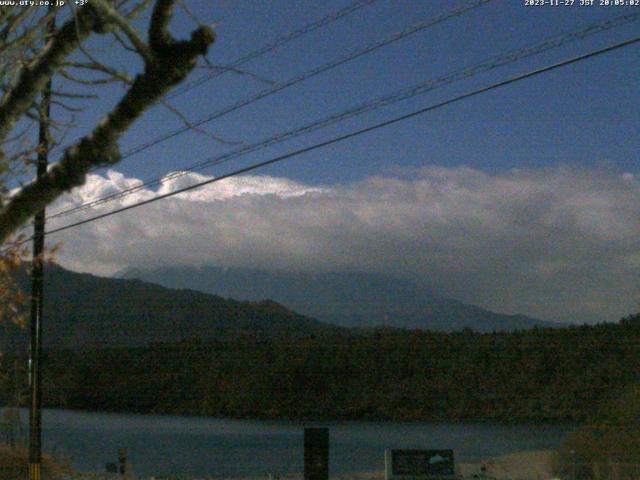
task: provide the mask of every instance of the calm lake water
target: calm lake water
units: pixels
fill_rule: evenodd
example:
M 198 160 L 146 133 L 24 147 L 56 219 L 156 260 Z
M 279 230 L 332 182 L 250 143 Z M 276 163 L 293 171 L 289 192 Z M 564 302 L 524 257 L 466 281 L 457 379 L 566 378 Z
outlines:
M 94 413 L 51 409 L 43 411 L 43 441 L 45 450 L 67 457 L 76 468 L 83 470 L 104 471 L 105 462 L 116 462 L 118 448 L 126 448 L 132 472 L 144 476 L 265 476 L 271 473 L 302 473 L 303 431 L 304 426 L 326 426 L 330 428 L 331 474 L 384 469 L 384 449 L 389 448 L 454 448 L 457 461 L 470 461 L 515 451 L 556 446 L 572 427 L 553 425 L 507 425 L 480 423 L 403 423 L 381 422 L 331 422 L 315 423 L 227 420 L 208 418 Z M 24 410 L 22 419 L 29 418 Z

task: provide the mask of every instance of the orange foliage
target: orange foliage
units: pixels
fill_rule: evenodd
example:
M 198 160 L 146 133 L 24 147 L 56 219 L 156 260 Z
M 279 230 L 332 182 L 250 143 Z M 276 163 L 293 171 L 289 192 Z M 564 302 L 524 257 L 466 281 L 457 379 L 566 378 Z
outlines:
M 22 258 L 26 252 L 23 246 L 11 246 L 0 254 L 0 323 L 12 322 L 21 326 L 25 324 L 25 316 L 20 307 L 24 304 L 26 297 L 16 283 L 12 273 L 22 265 Z M 20 239 L 16 242 L 20 243 Z
M 16 447 L 10 447 L 6 445 L 0 445 L 0 478 L 14 479 L 22 479 L 27 477 L 28 454 L 26 448 Z M 42 454 L 42 480 L 55 480 L 74 473 L 72 469 L 67 465 L 52 457 L 52 455 Z

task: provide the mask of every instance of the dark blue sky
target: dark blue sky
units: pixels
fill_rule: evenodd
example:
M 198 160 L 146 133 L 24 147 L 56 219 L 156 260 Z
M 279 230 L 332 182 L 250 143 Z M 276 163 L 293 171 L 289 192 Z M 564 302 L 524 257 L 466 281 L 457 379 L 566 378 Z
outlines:
M 533 78 L 313 153 L 266 170 L 270 173 L 314 184 L 331 184 L 352 181 L 401 167 L 417 167 L 425 165 L 470 166 L 489 172 L 518 168 L 534 168 L 560 164 L 605 165 L 618 172 L 638 172 L 640 97 L 638 93 L 639 47 L 633 46 Z M 579 0 L 572 6 L 524 7 L 524 0 L 496 0 L 243 108 L 203 127 L 207 130 L 226 139 L 248 144 L 416 83 L 438 77 L 506 51 L 532 45 L 557 34 L 569 32 L 601 20 L 640 11 L 640 7 L 579 6 Z M 467 3 L 460 1 L 379 1 L 245 65 L 244 70 L 279 83 L 377 40 Z M 212 63 L 224 65 L 282 35 L 349 5 L 349 1 L 227 1 L 189 0 L 192 12 L 205 22 L 216 22 L 217 40 L 208 55 Z M 638 35 L 639 20 L 515 63 L 357 118 L 206 172 L 216 174 L 321 140 L 450 98 L 463 92 Z M 124 161 L 116 168 L 128 176 L 149 179 L 238 147 L 223 145 L 202 134 L 188 132 Z M 270 86 L 249 76 L 227 73 L 170 101 L 192 122 Z M 180 126 L 180 120 L 162 106 L 156 108 L 141 119 L 121 143 L 123 151 Z M 177 33 L 193 26 L 189 19 L 179 12 L 174 26 Z M 191 79 L 209 73 L 200 69 Z M 91 125 L 92 112 L 82 124 Z
M 497 311 L 571 322 L 613 321 L 638 310 L 640 258 L 639 94 L 640 52 L 638 44 L 525 80 L 261 170 L 69 230 L 51 239 L 62 243 L 61 264 L 77 270 L 109 275 L 124 268 L 154 265 L 208 265 L 308 271 L 363 271 L 399 275 L 423 284 L 441 294 Z M 515 49 L 520 49 L 624 15 L 636 15 L 635 21 L 480 74 L 201 172 L 213 177 L 422 108 L 515 76 L 630 39 L 640 34 L 640 7 L 570 6 L 526 7 L 523 0 L 495 0 L 256 102 L 203 126 L 211 134 L 248 145 L 416 84 L 438 78 Z M 170 101 L 186 117 L 193 122 L 270 87 L 264 80 L 283 82 L 409 27 L 471 3 L 467 1 L 377 0 L 367 7 L 244 65 L 245 74 L 227 73 Z M 223 65 L 350 4 L 349 0 L 234 1 L 188 0 L 193 15 L 205 23 L 216 22 L 217 39 L 208 56 L 212 64 Z M 51 212 L 73 207 L 239 148 L 191 130 L 126 159 L 59 200 Z M 120 143 L 123 152 L 182 126 L 180 119 L 163 106 L 157 106 L 140 119 Z M 74 137 L 88 131 L 125 90 L 118 86 L 100 91 L 102 99 L 78 118 Z M 142 189 L 129 197 L 49 222 L 51 229 L 157 195 L 150 189 Z M 99 55 L 136 73 L 137 62 L 103 41 Z M 191 174 L 159 188 L 166 193 L 204 178 Z M 173 31 L 184 36 L 195 23 L 178 11 Z M 210 73 L 200 68 L 190 80 Z

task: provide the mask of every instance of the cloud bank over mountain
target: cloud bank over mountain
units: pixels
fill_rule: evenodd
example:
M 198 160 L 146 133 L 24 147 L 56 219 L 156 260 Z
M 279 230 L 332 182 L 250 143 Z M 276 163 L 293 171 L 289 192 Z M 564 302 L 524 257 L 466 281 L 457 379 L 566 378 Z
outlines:
M 211 265 L 306 271 L 363 271 L 388 273 L 412 279 L 440 293 L 504 313 L 523 313 L 549 320 L 588 322 L 615 319 L 640 309 L 640 180 L 631 174 L 618 175 L 606 170 L 587 170 L 569 166 L 530 170 L 515 170 L 491 174 L 468 167 L 452 168 L 433 166 L 386 176 L 372 177 L 356 183 L 319 187 L 266 175 L 231 178 L 53 236 L 50 240 L 62 243 L 59 262 L 70 269 L 108 275 L 128 266 Z M 106 176 L 90 175 L 87 183 L 49 209 L 51 213 L 143 183 L 110 170 Z M 168 192 L 211 177 L 192 173 L 167 181 L 156 191 L 144 187 L 134 194 L 83 213 L 51 220 L 51 228 Z

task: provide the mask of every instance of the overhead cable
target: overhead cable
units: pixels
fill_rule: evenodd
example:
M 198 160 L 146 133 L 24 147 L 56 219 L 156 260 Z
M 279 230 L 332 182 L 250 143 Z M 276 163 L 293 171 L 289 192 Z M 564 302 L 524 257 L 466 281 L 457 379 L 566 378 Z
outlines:
M 450 19 L 461 15 L 494 0 L 473 0 L 473 1 L 435 17 L 411 26 L 399 32 L 394 33 L 382 39 L 350 52 L 331 62 L 327 63 L 286 80 L 246 98 L 242 99 L 231 105 L 211 113 L 196 121 L 182 127 L 166 133 L 124 152 L 121 156 L 121 160 L 128 158 L 156 145 L 228 114 L 255 102 L 321 74 L 407 37 Z
M 50 235 L 64 231 L 152 203 L 192 190 L 236 176 L 295 157 L 373 131 L 383 128 L 464 100 L 553 70 L 611 52 L 640 42 L 640 36 L 563 61 L 519 75 L 455 97 L 450 99 L 385 121 L 377 124 L 347 133 L 319 143 L 278 156 L 274 158 L 245 167 L 224 175 L 206 180 L 189 186 L 129 205 L 48 231 L 45 235 Z M 33 239 L 30 238 L 11 245 L 15 246 Z
M 495 56 L 466 68 L 455 71 L 397 91 L 391 94 L 368 101 L 348 110 L 337 113 L 297 128 L 283 132 L 250 145 L 244 146 L 232 151 L 197 163 L 177 172 L 150 180 L 143 183 L 53 214 L 46 218 L 51 219 L 83 211 L 111 201 L 118 200 L 148 187 L 156 186 L 206 168 L 224 163 L 234 159 L 320 129 L 359 115 L 414 97 L 425 94 L 440 87 L 451 84 L 517 61 L 532 56 L 560 47 L 572 41 L 579 40 L 603 31 L 611 29 L 640 18 L 640 13 L 634 13 L 595 23 L 581 29 L 556 36 L 531 46 L 528 46 Z
M 192 89 L 216 78 L 230 71 L 237 71 L 238 67 L 242 66 L 250 61 L 275 50 L 298 38 L 328 25 L 338 20 L 375 3 L 380 0 L 358 0 L 340 10 L 333 12 L 318 20 L 308 24 L 297 30 L 287 33 L 273 41 L 232 61 L 228 64 L 220 67 L 207 75 L 189 82 L 174 90 L 171 94 L 165 98 L 172 99 L 183 94 Z M 67 148 L 73 144 L 68 144 L 61 147 L 57 147 L 56 150 Z
M 338 11 L 333 12 L 317 21 L 310 23 L 299 29 L 288 33 L 278 38 L 274 41 L 259 48 L 233 61 L 227 65 L 221 67 L 221 69 L 187 83 L 173 91 L 167 98 L 170 99 L 181 95 L 194 88 L 214 79 L 228 71 L 232 71 L 254 59 L 275 50 L 296 39 L 332 23 L 365 7 L 368 7 L 379 0 L 359 0 Z

